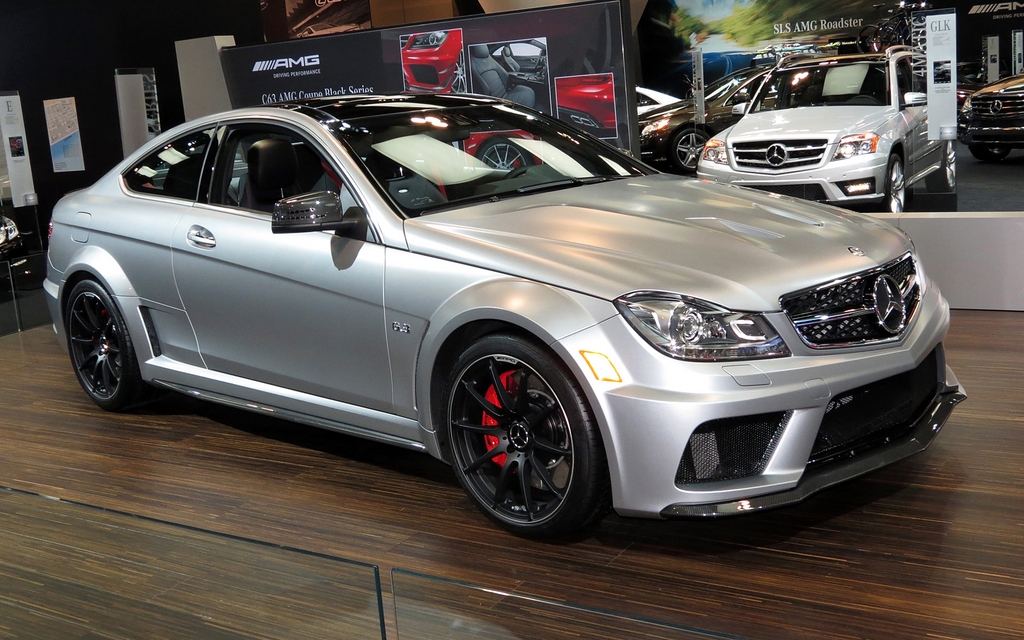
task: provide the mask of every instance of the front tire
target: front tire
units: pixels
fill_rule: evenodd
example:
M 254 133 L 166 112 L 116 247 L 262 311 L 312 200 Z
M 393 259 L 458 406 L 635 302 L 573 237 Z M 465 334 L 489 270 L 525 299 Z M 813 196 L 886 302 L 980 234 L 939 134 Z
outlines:
M 703 150 L 710 137 L 703 131 L 692 128 L 687 128 L 682 130 L 673 137 L 671 144 L 670 158 L 675 169 L 684 173 L 692 173 L 696 171 L 698 161 Z
M 610 503 L 607 463 L 596 422 L 579 386 L 562 364 L 535 344 L 511 335 L 485 336 L 465 350 L 455 363 L 445 389 L 448 455 L 458 479 L 476 506 L 495 522 L 514 533 L 536 537 L 553 537 L 576 531 L 604 515 Z
M 974 144 L 968 146 L 970 153 L 978 160 L 982 162 L 998 162 L 1006 158 L 1010 152 L 1010 148 L 1006 147 Z
M 122 316 L 112 298 L 99 283 L 87 279 L 76 284 L 69 295 L 64 316 L 70 356 L 76 375 L 82 387 L 95 404 L 108 411 L 121 411 L 142 399 L 145 386 L 141 376 L 133 345 Z
M 887 166 L 885 188 L 885 197 L 882 204 L 882 210 L 894 213 L 900 213 L 905 210 L 907 197 L 904 168 L 902 158 L 895 153 L 890 156 Z

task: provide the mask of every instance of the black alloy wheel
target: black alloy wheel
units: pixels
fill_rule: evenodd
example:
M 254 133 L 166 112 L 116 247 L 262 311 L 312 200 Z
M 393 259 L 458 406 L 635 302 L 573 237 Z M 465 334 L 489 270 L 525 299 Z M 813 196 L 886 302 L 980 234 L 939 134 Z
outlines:
M 144 388 L 133 346 L 122 317 L 112 299 L 102 286 L 91 280 L 82 280 L 72 289 L 65 312 L 66 333 L 71 360 L 80 384 L 93 401 L 103 409 L 114 411 L 123 409 L 140 400 Z
M 706 132 L 694 128 L 684 128 L 673 137 L 670 148 L 670 158 L 675 169 L 685 173 L 691 173 L 696 171 L 698 162 L 705 146 L 710 137 Z
M 521 534 L 548 537 L 564 534 L 582 527 L 604 514 L 609 504 L 608 470 L 596 423 L 579 388 L 562 365 L 532 343 L 513 336 L 495 335 L 481 339 L 462 354 L 447 385 L 448 456 L 464 489 L 483 512 L 506 529 Z
M 968 146 L 970 153 L 978 160 L 982 162 L 998 162 L 1006 158 L 1011 151 L 1009 147 L 998 146 L 979 144 L 973 144 Z

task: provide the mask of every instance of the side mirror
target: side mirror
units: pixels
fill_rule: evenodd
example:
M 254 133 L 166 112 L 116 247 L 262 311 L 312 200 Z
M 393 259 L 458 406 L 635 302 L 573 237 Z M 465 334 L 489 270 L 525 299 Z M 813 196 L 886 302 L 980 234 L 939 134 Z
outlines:
M 745 115 L 746 110 L 748 105 L 745 101 L 732 106 L 732 115 L 737 115 L 741 116 Z
M 360 207 L 351 207 L 342 213 L 339 195 L 329 191 L 318 191 L 281 199 L 274 204 L 271 223 L 272 233 L 291 233 L 317 231 L 344 231 L 356 226 L 365 215 Z
M 927 105 L 927 94 L 919 92 L 908 92 L 904 94 L 905 106 L 909 107 L 916 106 L 923 106 Z

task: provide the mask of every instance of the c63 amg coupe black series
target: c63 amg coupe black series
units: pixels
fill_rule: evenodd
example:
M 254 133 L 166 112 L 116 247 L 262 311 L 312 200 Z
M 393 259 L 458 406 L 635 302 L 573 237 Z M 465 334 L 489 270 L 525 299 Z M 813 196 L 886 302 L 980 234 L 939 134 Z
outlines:
M 927 447 L 963 395 L 942 354 L 949 317 L 946 302 L 923 270 L 910 239 L 896 228 L 868 217 L 804 202 L 660 174 L 593 137 L 512 102 L 480 97 L 403 95 L 314 100 L 220 113 L 173 129 L 133 154 L 93 186 L 65 197 L 55 208 L 45 289 L 57 333 L 85 392 L 102 408 L 121 411 L 140 401 L 147 384 L 424 452 L 450 463 L 472 501 L 496 523 L 522 535 L 555 536 L 583 527 L 613 508 L 622 515 L 658 518 L 739 514 L 796 502 L 821 489 L 893 462 Z M 517 167 L 494 167 L 466 147 L 497 135 L 529 159 Z

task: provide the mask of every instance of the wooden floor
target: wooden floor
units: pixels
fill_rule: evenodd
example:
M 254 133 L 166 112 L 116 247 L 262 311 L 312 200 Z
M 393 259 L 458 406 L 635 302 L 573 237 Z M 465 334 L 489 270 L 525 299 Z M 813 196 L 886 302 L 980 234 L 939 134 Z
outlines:
M 526 541 L 497 530 L 470 505 L 447 467 L 422 455 L 173 396 L 128 415 L 103 413 L 87 400 L 48 327 L 0 338 L 0 485 L 28 493 L 0 492 L 0 638 L 175 637 L 168 628 L 192 629 L 193 637 L 281 637 L 293 621 L 293 637 L 331 637 L 308 619 L 334 596 L 306 586 L 252 614 L 252 625 L 188 627 L 187 614 L 203 595 L 174 585 L 187 581 L 221 584 L 227 608 L 234 593 L 259 591 L 268 571 L 288 583 L 274 563 L 290 563 L 306 585 L 330 578 L 311 574 L 320 564 L 277 557 L 278 550 L 232 540 L 230 552 L 216 553 L 219 538 L 136 518 L 139 539 L 123 538 L 120 516 L 40 498 L 37 494 L 380 566 L 389 639 L 396 637 L 389 571 L 397 568 L 750 639 L 871 638 L 1024 638 L 1024 313 L 956 311 L 946 356 L 969 395 L 928 451 L 867 477 L 842 485 L 791 508 L 727 520 L 663 522 L 607 517 L 599 526 L 559 544 Z M 70 610 L 85 588 L 97 599 L 106 591 L 139 609 Z M 196 537 L 215 539 L 191 561 L 172 566 L 176 545 L 201 546 Z M 235 563 L 235 573 L 201 574 L 220 557 Z M 115 566 L 139 568 L 146 578 L 110 578 Z M 132 629 L 130 622 L 159 614 L 173 622 Z M 519 615 L 512 630 L 531 626 L 531 616 Z M 414 628 L 398 622 L 402 639 L 414 638 Z M 239 622 L 247 618 L 241 604 L 230 611 Z M 517 631 L 496 637 L 534 637 Z M 340 626 L 333 637 L 350 637 Z

